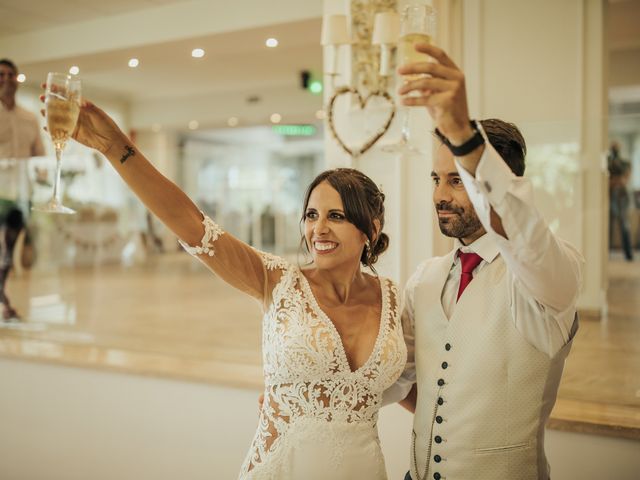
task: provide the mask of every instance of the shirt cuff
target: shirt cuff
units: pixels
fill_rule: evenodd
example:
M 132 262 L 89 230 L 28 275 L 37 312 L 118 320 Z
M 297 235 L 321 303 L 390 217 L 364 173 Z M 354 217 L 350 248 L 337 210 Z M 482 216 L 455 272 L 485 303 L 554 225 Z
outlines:
M 405 399 L 411 390 L 414 383 L 408 380 L 401 377 L 390 387 L 383 392 L 382 399 L 382 406 L 386 406 L 390 404 L 397 403 Z
M 517 177 L 491 144 L 479 121 L 478 124 L 479 129 L 485 140 L 485 148 L 476 169 L 475 177 L 468 172 L 456 157 L 455 164 L 473 202 L 473 196 L 485 197 L 494 208 L 501 204 L 511 184 Z

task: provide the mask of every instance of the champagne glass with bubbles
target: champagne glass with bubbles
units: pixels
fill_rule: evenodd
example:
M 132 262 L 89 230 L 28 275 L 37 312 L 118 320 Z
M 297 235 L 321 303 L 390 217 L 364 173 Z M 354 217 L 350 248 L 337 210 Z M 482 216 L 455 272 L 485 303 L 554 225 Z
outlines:
M 400 36 L 397 51 L 397 65 L 419 62 L 425 62 L 430 59 L 426 54 L 416 51 L 415 45 L 419 43 L 431 43 L 435 34 L 436 18 L 434 7 L 427 4 L 412 4 L 405 7 L 402 12 L 400 27 Z M 410 140 L 408 107 L 402 107 L 402 121 L 401 138 L 395 143 L 386 146 L 382 150 L 392 152 L 409 151 L 421 153 L 419 149 L 411 145 Z M 407 82 L 422 76 L 418 75 L 405 75 L 402 80 Z
M 73 214 L 76 211 L 62 205 L 60 188 L 61 174 L 61 164 L 62 154 L 67 142 L 74 132 L 80 111 L 81 81 L 71 75 L 56 73 L 49 73 L 47 77 L 45 97 L 45 111 L 47 127 L 55 149 L 56 159 L 56 167 L 52 197 L 46 204 L 34 207 L 33 210 L 52 213 Z

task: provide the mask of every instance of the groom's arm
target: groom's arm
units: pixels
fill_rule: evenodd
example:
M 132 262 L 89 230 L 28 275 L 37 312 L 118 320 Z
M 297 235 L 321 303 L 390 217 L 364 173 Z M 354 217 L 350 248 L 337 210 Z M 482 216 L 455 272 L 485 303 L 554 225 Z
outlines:
M 553 356 L 571 337 L 574 331 L 575 306 L 581 283 L 584 259 L 574 248 L 554 235 L 534 205 L 532 184 L 526 179 L 515 175 L 489 142 L 480 125 L 484 144 L 455 159 L 457 168 L 473 206 L 484 228 L 496 243 L 509 271 L 512 306 L 517 328 L 538 348 Z M 405 105 L 426 106 L 439 131 L 451 145 L 459 147 L 474 136 L 469 120 L 464 74 L 440 48 L 429 44 L 418 44 L 415 49 L 430 56 L 436 61 L 410 64 L 398 69 L 401 74 L 427 74 L 405 84 L 400 90 L 401 94 L 416 93 L 403 99 Z M 520 311 L 534 314 L 517 315 Z
M 469 163 L 456 158 L 456 165 L 474 208 L 487 232 L 494 238 L 503 257 L 513 275 L 533 298 L 541 304 L 558 312 L 562 312 L 574 306 L 580 288 L 583 259 L 575 249 L 555 236 L 534 204 L 533 187 L 528 179 L 516 176 L 484 136 L 487 144 L 483 154 L 472 170 L 468 170 Z
M 410 412 L 415 414 L 417 399 L 417 383 L 414 383 L 406 398 L 405 398 L 398 403 Z
M 416 284 L 421 277 L 424 269 L 424 262 L 412 276 L 407 283 L 404 292 L 402 306 L 401 321 L 403 336 L 407 350 L 407 360 L 404 370 L 396 382 L 383 393 L 382 406 L 399 402 L 408 409 L 403 403 L 408 397 L 416 382 L 415 353 L 415 338 L 414 293 Z
M 555 235 L 551 230 L 535 205 L 533 197 L 533 188 L 529 179 L 516 176 L 492 146 L 487 144 L 473 174 L 466 169 L 462 161 L 456 158 L 456 166 L 475 210 L 487 233 L 495 242 L 512 278 L 510 283 L 511 307 L 516 328 L 537 348 L 551 356 L 555 355 L 572 337 L 575 330 L 575 307 L 581 284 L 584 260 L 575 248 Z M 500 230 L 493 229 L 498 217 Z
M 413 309 L 408 309 L 406 303 L 402 313 L 402 322 L 404 339 L 407 349 L 407 360 L 403 372 L 393 385 L 383 392 L 382 401 L 383 406 L 404 401 L 408 396 L 412 388 L 416 382 L 415 357 L 414 358 L 415 344 L 413 322 Z

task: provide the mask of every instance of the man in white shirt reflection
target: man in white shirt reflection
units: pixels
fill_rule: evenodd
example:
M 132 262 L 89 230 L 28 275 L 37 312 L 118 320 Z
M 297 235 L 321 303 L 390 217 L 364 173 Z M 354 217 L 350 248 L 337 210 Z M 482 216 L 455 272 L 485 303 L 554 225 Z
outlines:
M 554 236 L 533 203 L 531 183 L 523 177 L 526 145 L 517 127 L 499 120 L 469 121 L 463 74 L 443 51 L 432 45 L 420 44 L 416 49 L 434 58 L 434 63 L 416 63 L 400 67 L 400 74 L 420 74 L 401 89 L 400 94 L 414 93 L 403 100 L 406 105 L 426 106 L 434 120 L 441 143 L 431 176 L 434 184 L 434 201 L 442 234 L 456 238 L 454 249 L 447 255 L 423 261 L 406 286 L 403 324 L 409 355 L 407 366 L 400 380 L 385 393 L 384 403 L 399 402 L 415 413 L 408 479 L 548 479 L 549 470 L 544 451 L 544 426 L 554 404 L 565 359 L 577 328 L 576 302 L 581 282 L 582 256 L 570 245 Z
M 19 319 L 18 314 L 11 306 L 5 292 L 5 283 L 12 266 L 13 250 L 29 211 L 29 186 L 27 176 L 27 160 L 31 157 L 45 155 L 39 124 L 35 115 L 17 105 L 16 100 L 18 70 L 15 64 L 9 60 L 3 58 L 0 62 L 0 302 L 2 306 L 2 318 L 6 320 Z
M 20 183 L 26 171 L 26 160 L 31 157 L 45 155 L 39 124 L 36 115 L 17 105 L 16 100 L 16 94 L 18 87 L 18 70 L 15 64 L 7 59 L 0 59 L 0 198 L 13 201 L 19 200 L 24 188 Z M 26 209 L 27 205 L 21 205 L 22 209 Z M 28 211 L 22 211 L 26 215 Z

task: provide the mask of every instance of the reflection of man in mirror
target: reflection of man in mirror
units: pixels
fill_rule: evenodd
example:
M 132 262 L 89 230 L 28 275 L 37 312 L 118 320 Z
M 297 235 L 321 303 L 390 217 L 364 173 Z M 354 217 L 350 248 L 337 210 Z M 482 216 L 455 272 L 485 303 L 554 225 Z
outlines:
M 266 249 L 268 251 L 273 251 L 275 244 L 275 216 L 272 210 L 271 205 L 267 205 L 262 212 L 260 218 L 262 248 Z
M 9 299 L 5 292 L 6 282 L 13 265 L 13 251 L 24 225 L 22 211 L 16 208 L 11 210 L 7 215 L 4 224 L 0 226 L 0 302 L 2 306 L 2 319 L 6 321 L 17 320 L 21 320 L 15 309 L 11 305 Z
M 620 148 L 618 142 L 612 142 L 608 159 L 610 204 L 609 235 L 610 246 L 613 245 L 614 235 L 616 227 L 620 229 L 621 242 L 626 261 L 632 261 L 633 257 L 628 216 L 629 210 L 630 198 L 627 186 L 630 178 L 631 170 L 631 165 L 629 161 L 620 157 Z
M 16 104 L 16 94 L 18 86 L 18 70 L 15 64 L 9 60 L 3 58 L 0 62 L 0 160 L 2 164 L 0 168 L 6 171 L 1 173 L 0 184 L 0 198 L 15 202 L 19 199 L 21 174 L 26 174 L 26 159 L 35 156 L 43 156 L 45 153 L 41 138 L 39 124 L 35 115 Z M 4 217 L 8 212 L 9 208 L 4 208 Z M 28 205 L 20 205 L 24 211 Z
M 4 294 L 4 288 L 10 268 L 14 248 L 25 225 L 24 220 L 29 210 L 29 185 L 27 179 L 26 161 L 29 157 L 45 155 L 38 121 L 34 114 L 17 105 L 15 98 L 18 86 L 18 70 L 15 64 L 9 60 L 3 58 L 0 62 L 0 301 L 3 306 L 3 319 L 19 318 Z

